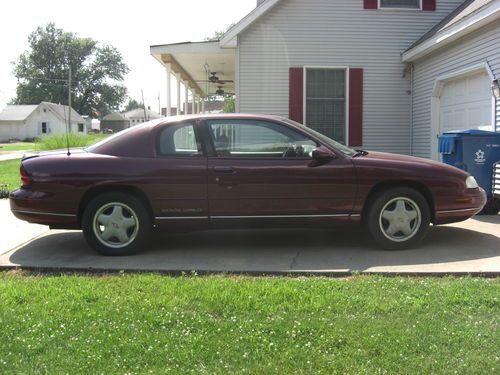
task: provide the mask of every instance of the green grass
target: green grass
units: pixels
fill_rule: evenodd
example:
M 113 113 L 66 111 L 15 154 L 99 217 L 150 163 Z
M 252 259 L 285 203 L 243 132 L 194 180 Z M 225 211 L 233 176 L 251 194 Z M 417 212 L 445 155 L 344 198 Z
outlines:
M 62 149 L 67 148 L 67 140 L 65 134 L 56 134 L 52 135 L 46 136 L 37 139 L 33 142 L 21 142 L 0 144 L 0 154 L 4 152 L 25 151 L 38 151 Z M 73 133 L 69 133 L 68 136 L 70 147 L 87 147 L 109 136 L 109 134 L 93 134 Z
M 0 144 L 0 154 L 3 152 L 24 151 L 32 151 L 36 150 L 36 146 L 35 142 L 18 142 L 14 143 L 10 143 Z
M 66 136 L 65 134 L 57 135 L 52 135 L 44 137 L 39 138 L 36 143 L 38 150 L 50 150 L 63 149 L 67 147 L 67 143 L 69 140 L 69 145 L 76 148 L 89 146 L 109 136 L 108 134 L 90 134 L 74 133 L 70 133 Z
M 5 273 L 0 275 L 0 373 L 92 373 L 259 374 L 455 374 L 493 374 L 499 371 L 500 334 L 498 330 L 500 285 L 498 280 L 463 278 L 413 278 L 355 277 L 344 279 L 309 278 L 183 277 L 175 278 L 152 275 L 79 276 L 42 276 Z
M 21 183 L 19 171 L 20 165 L 20 159 L 13 159 L 15 160 L 0 161 L 0 191 L 10 191 L 14 190 L 19 187 Z M 0 198 L 2 198 L 4 194 L 0 193 Z

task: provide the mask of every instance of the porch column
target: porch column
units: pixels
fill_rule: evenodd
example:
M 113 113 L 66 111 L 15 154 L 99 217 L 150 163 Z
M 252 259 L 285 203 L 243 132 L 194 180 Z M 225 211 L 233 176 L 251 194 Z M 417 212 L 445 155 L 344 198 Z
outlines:
M 180 115 L 181 113 L 181 79 L 179 74 L 176 75 L 177 89 L 177 115 Z
M 188 108 L 189 98 L 189 87 L 187 81 L 184 82 L 185 93 L 185 97 L 184 106 L 185 104 L 184 114 L 188 114 L 189 112 Z
M 191 90 L 192 98 L 192 109 L 191 113 L 194 114 L 196 114 L 196 107 L 195 103 L 196 99 L 195 91 L 193 90 Z
M 205 102 L 204 98 L 200 99 L 202 100 L 201 103 L 201 112 L 204 113 L 205 111 Z
M 166 86 L 167 84 L 166 93 L 166 116 L 171 116 L 171 69 L 170 64 L 167 64 L 166 67 L 167 81 Z

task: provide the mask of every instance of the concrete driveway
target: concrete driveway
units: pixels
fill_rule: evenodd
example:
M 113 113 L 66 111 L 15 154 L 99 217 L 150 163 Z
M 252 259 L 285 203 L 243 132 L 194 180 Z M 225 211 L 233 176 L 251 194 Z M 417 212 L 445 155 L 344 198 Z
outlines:
M 354 272 L 371 273 L 430 274 L 484 274 L 497 275 L 500 271 L 500 216 L 480 216 L 462 223 L 432 228 L 424 243 L 418 249 L 395 252 L 378 251 L 360 230 L 340 228 L 327 231 L 311 229 L 293 230 L 259 230 L 203 232 L 173 235 L 155 235 L 150 247 L 140 254 L 128 257 L 102 257 L 89 249 L 79 231 L 50 231 L 44 226 L 34 226 L 17 221 L 8 210 L 7 200 L 0 203 L 0 214 L 2 226 L 2 241 L 0 247 L 0 267 L 59 270 L 130 270 L 176 272 L 184 271 L 246 273 L 269 273 L 274 274 L 301 273 L 342 275 Z

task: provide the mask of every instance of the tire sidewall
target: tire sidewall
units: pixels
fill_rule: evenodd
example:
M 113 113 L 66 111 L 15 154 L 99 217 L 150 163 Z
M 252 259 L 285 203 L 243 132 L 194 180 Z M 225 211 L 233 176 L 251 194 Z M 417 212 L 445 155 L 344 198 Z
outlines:
M 150 234 L 152 225 L 151 218 L 143 202 L 132 195 L 120 192 L 107 192 L 99 195 L 91 200 L 87 205 L 82 216 L 82 228 L 84 236 L 89 245 L 98 252 L 104 255 L 109 256 L 130 255 L 136 253 L 144 248 L 148 241 Z M 139 222 L 139 227 L 138 232 L 134 240 L 125 247 L 117 248 L 108 247 L 99 240 L 94 232 L 94 217 L 96 213 L 101 207 L 111 202 L 117 202 L 122 203 L 130 207 L 135 213 Z
M 413 248 L 424 238 L 428 231 L 430 223 L 430 210 L 428 202 L 421 193 L 414 189 L 407 187 L 392 187 L 380 193 L 371 201 L 365 223 L 369 233 L 376 243 L 385 250 L 401 250 Z M 421 222 L 418 231 L 408 240 L 401 242 L 392 241 L 384 235 L 380 227 L 379 220 L 381 211 L 386 204 L 393 199 L 398 197 L 402 197 L 410 199 L 417 204 L 421 215 Z

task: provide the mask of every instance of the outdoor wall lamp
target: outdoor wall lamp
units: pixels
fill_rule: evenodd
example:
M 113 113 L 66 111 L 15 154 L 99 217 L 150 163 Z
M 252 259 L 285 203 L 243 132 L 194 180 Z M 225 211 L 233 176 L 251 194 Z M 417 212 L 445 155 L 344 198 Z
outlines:
M 492 88 L 493 96 L 497 99 L 499 99 L 500 97 L 500 85 L 498 79 L 496 79 L 492 81 Z

